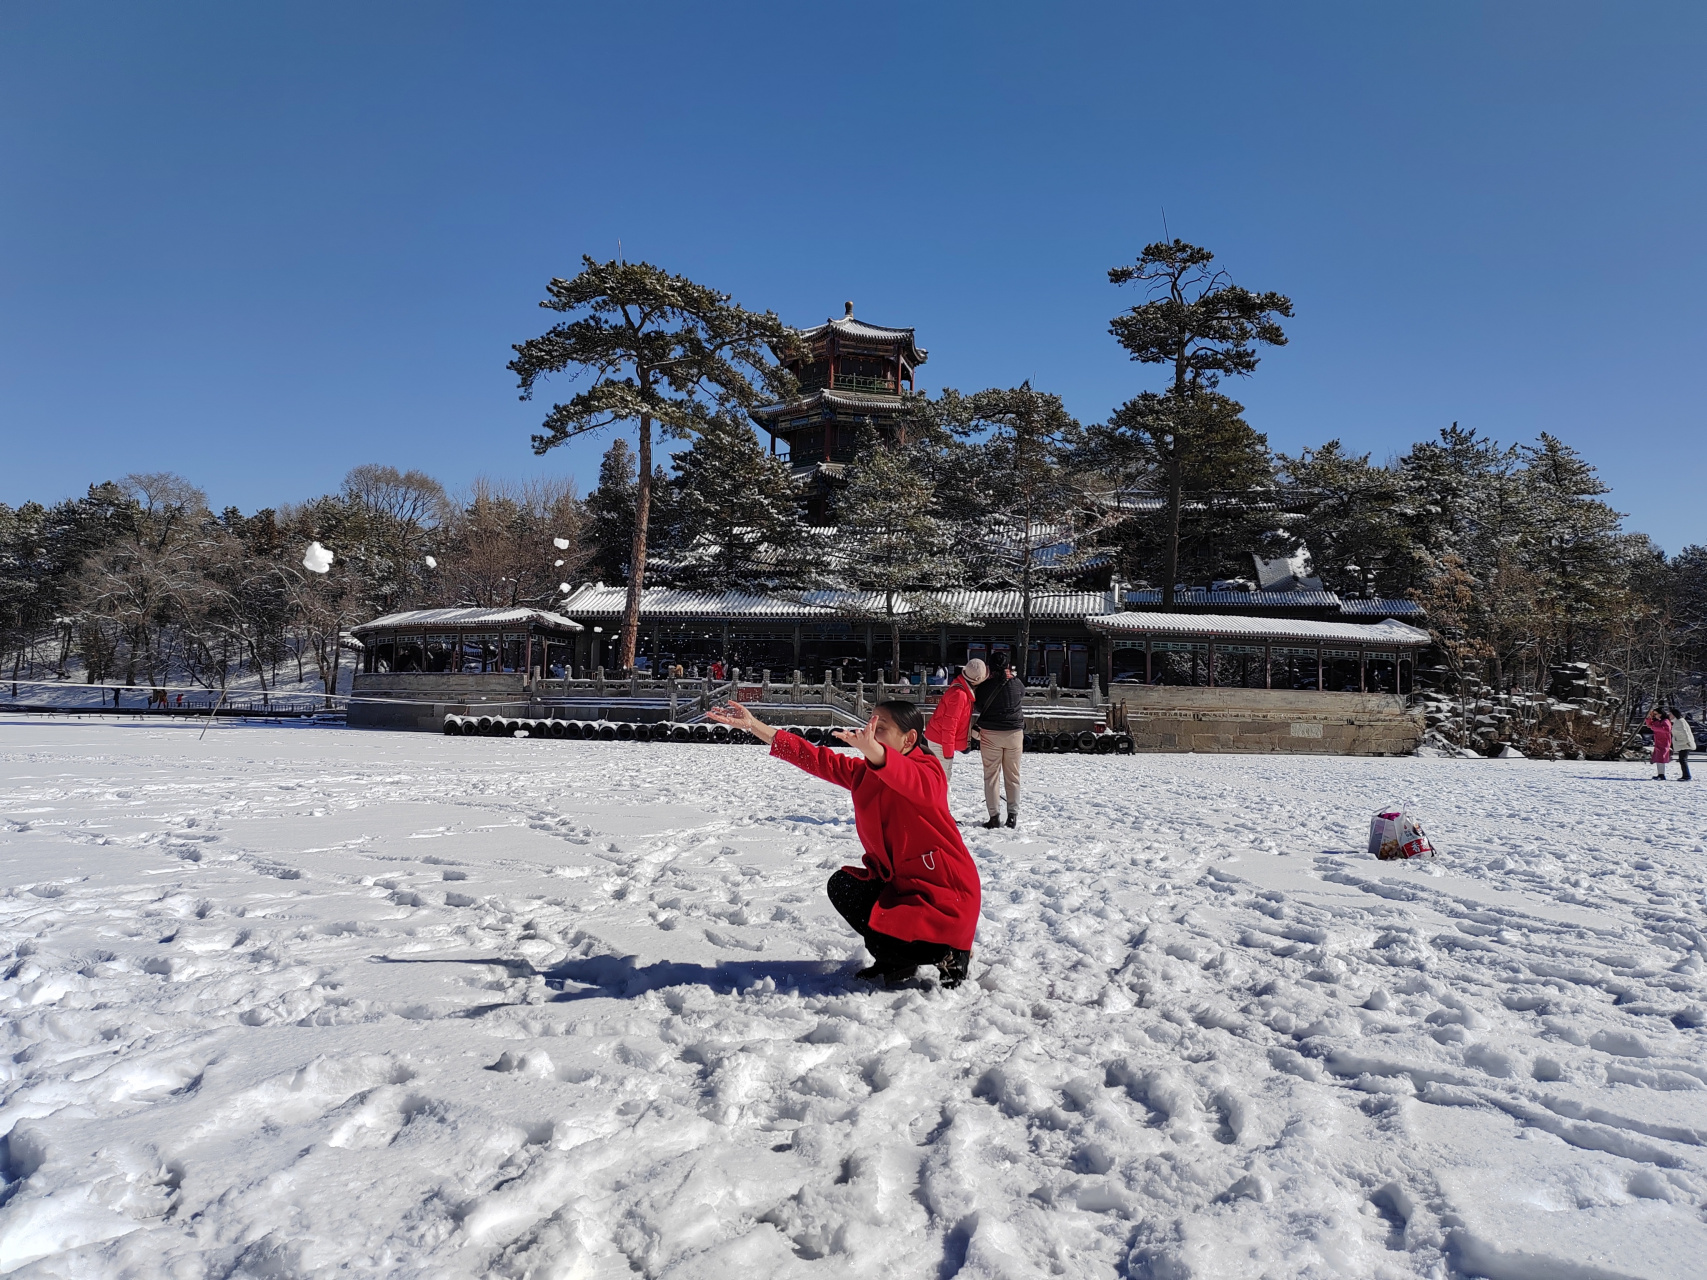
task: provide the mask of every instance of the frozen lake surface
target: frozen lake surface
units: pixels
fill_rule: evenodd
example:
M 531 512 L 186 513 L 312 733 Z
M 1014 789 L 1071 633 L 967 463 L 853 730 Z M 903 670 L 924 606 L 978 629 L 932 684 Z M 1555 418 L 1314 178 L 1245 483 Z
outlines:
M 1687 1277 L 1707 1274 L 1707 854 L 1699 789 L 1641 781 L 1652 766 L 1403 759 L 1031 756 L 1020 832 L 967 830 L 986 895 L 970 983 L 873 991 L 850 976 L 862 952 L 822 895 L 826 877 L 858 856 L 847 795 L 747 748 L 509 740 L 258 727 L 0 722 L 2 1273 L 30 1277 L 1022 1277 Z M 1379 864 L 1363 852 L 1371 813 L 1397 802 L 1420 814 L 1441 854 L 1431 866 Z M 957 814 L 982 818 L 978 785 L 965 767 L 952 788 Z

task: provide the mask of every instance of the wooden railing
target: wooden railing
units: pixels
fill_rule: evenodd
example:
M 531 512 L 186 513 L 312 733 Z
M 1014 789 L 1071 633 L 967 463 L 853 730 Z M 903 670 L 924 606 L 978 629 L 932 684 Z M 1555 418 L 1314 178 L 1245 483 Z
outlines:
M 608 700 L 622 698 L 668 703 L 669 719 L 697 718 L 718 703 L 732 701 L 755 704 L 832 707 L 863 720 L 877 703 L 893 699 L 911 700 L 929 711 L 941 697 L 946 685 L 857 680 L 849 684 L 832 680 L 828 671 L 821 682 L 806 682 L 798 670 L 786 681 L 776 680 L 768 669 L 754 677 L 737 672 L 735 679 L 723 681 L 689 678 L 606 677 L 599 670 L 590 678 L 535 681 L 533 697 Z M 1048 686 L 1026 689 L 1025 702 L 1028 710 L 1051 708 L 1099 712 L 1107 700 L 1095 681 L 1089 689 L 1063 689 L 1053 680 Z

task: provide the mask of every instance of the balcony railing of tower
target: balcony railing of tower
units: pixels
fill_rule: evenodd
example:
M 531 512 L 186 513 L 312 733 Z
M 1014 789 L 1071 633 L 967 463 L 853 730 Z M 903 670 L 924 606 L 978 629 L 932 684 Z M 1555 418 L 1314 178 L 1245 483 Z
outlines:
M 838 373 L 835 379 L 835 389 L 884 394 L 898 394 L 893 378 L 871 377 Z

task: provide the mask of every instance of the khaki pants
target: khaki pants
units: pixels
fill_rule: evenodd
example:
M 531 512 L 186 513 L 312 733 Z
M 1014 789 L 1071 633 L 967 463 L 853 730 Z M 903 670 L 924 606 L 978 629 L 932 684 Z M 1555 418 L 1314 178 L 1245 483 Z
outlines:
M 946 781 L 951 782 L 954 763 L 953 759 L 945 756 L 942 745 L 925 738 L 924 744 L 928 752 L 937 758 L 943 767 Z
M 1018 812 L 1020 791 L 1020 766 L 1023 747 L 1023 730 L 994 730 L 980 729 L 980 751 L 983 768 L 984 787 L 987 810 L 992 817 L 999 816 L 997 781 L 1000 776 L 1005 783 L 1007 809 L 1010 816 Z

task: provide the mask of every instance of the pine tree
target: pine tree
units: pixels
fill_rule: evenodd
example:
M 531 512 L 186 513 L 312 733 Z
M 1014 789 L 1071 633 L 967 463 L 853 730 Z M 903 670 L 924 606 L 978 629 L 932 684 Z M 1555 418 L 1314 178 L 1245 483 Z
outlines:
M 1213 252 L 1176 239 L 1147 245 L 1135 264 L 1109 270 L 1111 284 L 1141 283 L 1148 288 L 1148 299 L 1111 320 L 1110 331 L 1134 362 L 1172 366 L 1168 398 L 1144 406 L 1131 401 L 1114 416 L 1148 420 L 1152 437 L 1161 445 L 1161 472 L 1168 498 L 1162 593 L 1163 608 L 1172 608 L 1179 566 L 1181 514 L 1185 468 L 1204 465 L 1194 442 L 1195 423 L 1205 412 L 1195 396 L 1215 389 L 1223 376 L 1249 376 L 1259 361 L 1252 344 L 1284 345 L 1288 339 L 1275 317 L 1291 317 L 1292 301 L 1277 292 L 1255 293 L 1231 283 L 1224 271 L 1212 270 Z M 1156 416 L 1163 410 L 1172 425 L 1157 425 Z
M 974 536 L 964 542 L 979 579 L 1011 585 L 1019 592 L 1021 604 L 1015 651 L 1022 665 L 1029 650 L 1033 601 L 1040 592 L 1080 578 L 1105 549 L 1097 542 L 1105 527 L 1078 469 L 1081 428 L 1056 395 L 1034 391 L 1027 380 L 1019 388 L 986 390 L 965 396 L 946 389 L 935 405 L 949 432 L 970 444 L 960 470 L 970 479 L 974 501 L 961 513 L 972 517 Z
M 1542 432 L 1536 445 L 1523 448 L 1523 478 L 1527 497 L 1528 558 L 1540 581 L 1539 609 L 1547 621 L 1547 639 L 1563 661 L 1575 661 L 1580 630 L 1600 618 L 1620 587 L 1620 529 L 1623 516 L 1598 498 L 1610 491 L 1591 466 L 1576 452 L 1551 435 Z
M 1407 518 L 1410 513 L 1405 476 L 1395 468 L 1371 466 L 1370 455 L 1349 454 L 1338 439 L 1293 457 L 1280 456 L 1281 480 L 1298 491 L 1302 512 L 1290 523 L 1286 532 L 1301 540 L 1309 553 L 1313 571 L 1328 589 L 1347 595 L 1377 594 L 1397 597 L 1418 583 L 1417 559 Z
M 1148 578 L 1161 570 L 1163 605 L 1172 600 L 1174 584 L 1189 576 L 1202 579 L 1241 576 L 1249 569 L 1249 553 L 1281 551 L 1274 464 L 1265 436 L 1248 426 L 1240 404 L 1217 392 L 1188 387 L 1183 394 L 1143 392 L 1116 411 L 1107 423 L 1088 430 L 1087 463 L 1102 470 L 1118 492 L 1126 512 L 1119 536 L 1125 571 L 1134 578 Z M 1145 499 L 1164 493 L 1166 505 L 1151 510 Z
M 765 453 L 749 424 L 730 415 L 717 415 L 708 421 L 690 447 L 673 458 L 667 580 L 673 585 L 689 589 L 758 591 L 774 587 L 795 588 L 809 586 L 816 576 L 815 547 L 801 516 L 801 495 L 786 463 Z
M 837 534 L 841 544 L 840 570 L 852 588 L 873 595 L 872 605 L 855 611 L 883 624 L 891 635 L 891 669 L 898 680 L 901 667 L 901 624 L 918 629 L 960 617 L 928 594 L 952 581 L 948 531 L 933 512 L 934 487 L 924 470 L 906 447 L 873 439 L 865 442 L 852 467 L 850 480 L 837 497 Z
M 781 400 L 793 390 L 793 379 L 765 353 L 791 345 L 793 336 L 772 313 L 755 314 L 733 304 L 728 296 L 645 263 L 597 262 L 583 256 L 583 271 L 572 280 L 553 279 L 541 307 L 572 315 L 542 336 L 514 346 L 517 356 L 508 366 L 518 377 L 523 399 L 530 399 L 538 381 L 549 375 L 571 371 L 592 381 L 568 401 L 553 406 L 532 443 L 539 454 L 576 437 L 620 423 L 635 422 L 638 440 L 635 510 L 629 557 L 628 590 L 619 661 L 628 670 L 634 665 L 654 487 L 652 436 L 654 424 L 668 437 L 683 438 L 699 433 L 717 412 L 753 407 L 764 391 Z
M 601 460 L 598 485 L 586 498 L 589 521 L 588 534 L 593 552 L 586 571 L 600 581 L 613 584 L 626 582 L 628 558 L 631 550 L 637 487 L 634 453 L 624 437 L 613 439 Z

